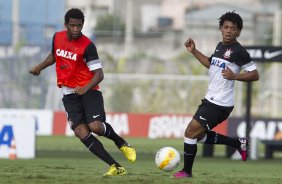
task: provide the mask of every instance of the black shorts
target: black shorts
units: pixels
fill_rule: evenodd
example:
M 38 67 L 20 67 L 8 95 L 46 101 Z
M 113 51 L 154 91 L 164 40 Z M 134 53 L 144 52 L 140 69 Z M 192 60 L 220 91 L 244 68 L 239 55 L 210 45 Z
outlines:
M 104 122 L 106 121 L 106 117 L 104 108 L 104 104 L 103 97 L 101 92 L 96 90 L 90 90 L 85 93 L 86 94 L 80 95 L 74 94 L 64 95 L 63 99 L 62 99 L 66 112 L 68 121 L 70 125 L 71 129 L 75 129 L 78 125 L 83 124 L 87 124 L 97 120 Z
M 195 119 L 207 130 L 205 131 L 209 131 L 211 130 L 219 124 L 226 120 L 232 111 L 234 107 L 235 106 L 227 107 L 221 106 L 214 104 L 210 102 L 206 99 L 202 99 L 202 101 L 201 105 L 199 105 L 198 109 L 193 117 Z

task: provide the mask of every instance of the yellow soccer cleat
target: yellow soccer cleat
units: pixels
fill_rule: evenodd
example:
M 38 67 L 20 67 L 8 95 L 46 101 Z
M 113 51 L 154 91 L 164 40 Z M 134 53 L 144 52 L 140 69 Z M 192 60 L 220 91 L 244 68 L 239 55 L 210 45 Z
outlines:
M 110 168 L 107 173 L 104 174 L 104 176 L 117 176 L 126 175 L 127 173 L 124 167 L 118 167 L 114 164 L 110 166 Z
M 120 150 L 128 160 L 130 162 L 135 162 L 136 160 L 136 152 L 134 148 L 129 145 L 123 145 L 120 149 Z

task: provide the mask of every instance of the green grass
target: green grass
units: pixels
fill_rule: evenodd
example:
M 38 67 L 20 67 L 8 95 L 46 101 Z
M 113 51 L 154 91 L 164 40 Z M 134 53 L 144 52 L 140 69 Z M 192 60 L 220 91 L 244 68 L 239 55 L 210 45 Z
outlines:
M 117 149 L 112 142 L 103 138 L 99 138 L 103 143 L 105 147 L 127 170 L 129 174 L 127 176 L 113 177 L 106 178 L 102 176 L 108 169 L 107 165 L 88 152 L 76 137 L 37 137 L 37 146 L 36 159 L 0 160 L 0 183 L 7 184 L 44 184 L 87 184 L 91 183 L 112 184 L 121 183 L 125 184 L 129 183 L 131 184 L 140 183 L 144 184 L 151 183 L 162 184 L 191 183 L 196 184 L 200 183 L 207 184 L 219 183 L 226 184 L 239 184 L 275 184 L 281 183 L 282 179 L 281 172 L 281 168 L 282 159 L 278 157 L 272 160 L 267 160 L 261 159 L 254 161 L 243 162 L 238 160 L 231 160 L 222 156 L 224 152 L 224 147 L 220 146 L 215 149 L 215 157 L 211 158 L 205 158 L 201 157 L 201 153 L 202 149 L 200 144 L 198 154 L 194 163 L 193 178 L 177 180 L 168 178 L 174 172 L 164 172 L 158 169 L 154 163 L 154 155 L 157 150 L 165 146 L 173 146 L 182 153 L 183 141 L 180 139 L 128 139 L 132 145 L 136 147 L 138 155 L 136 163 L 128 163 L 127 161 Z M 182 164 L 177 168 L 181 170 Z

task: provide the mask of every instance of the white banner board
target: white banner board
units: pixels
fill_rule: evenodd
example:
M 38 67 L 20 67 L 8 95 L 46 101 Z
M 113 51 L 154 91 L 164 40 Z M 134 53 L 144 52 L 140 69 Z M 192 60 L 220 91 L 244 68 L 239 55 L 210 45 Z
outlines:
M 16 116 L 6 115 L 1 115 L 0 113 L 0 158 L 11 158 L 13 155 L 13 159 L 18 158 L 28 159 L 36 157 L 35 156 L 35 152 L 36 126 L 35 119 L 29 116 L 21 115 Z
M 34 118 L 34 119 L 36 123 L 36 135 L 52 135 L 53 127 L 53 111 L 49 110 L 30 109 L 0 109 L 0 116 L 6 116 L 4 115 L 15 116 L 28 116 Z

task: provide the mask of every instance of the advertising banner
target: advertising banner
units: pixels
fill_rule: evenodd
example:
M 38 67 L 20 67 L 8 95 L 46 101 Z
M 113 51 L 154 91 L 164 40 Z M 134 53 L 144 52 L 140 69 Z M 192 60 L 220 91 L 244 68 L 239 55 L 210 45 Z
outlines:
M 34 119 L 36 123 L 36 134 L 39 135 L 52 135 L 53 123 L 53 116 L 54 112 L 52 110 L 48 110 L 30 109 L 0 109 L 0 116 L 6 116 L 4 115 L 15 116 L 26 116 L 30 117 Z
M 188 124 L 192 118 L 192 115 L 172 114 L 146 114 L 124 113 L 107 113 L 107 122 L 112 125 L 114 129 L 119 135 L 129 137 L 135 137 L 158 138 L 183 138 L 185 129 Z M 73 133 L 70 129 L 68 124 L 66 118 L 65 112 L 59 111 L 54 113 L 53 135 L 73 135 Z M 227 135 L 227 124 L 228 123 L 224 122 L 216 127 L 215 131 Z
M 263 62 L 276 61 L 281 62 L 282 60 L 282 47 L 266 46 L 247 46 L 244 48 L 246 48 L 250 55 L 253 60 L 257 62 Z
M 281 140 L 282 138 L 281 134 L 282 132 L 282 120 L 276 119 L 257 119 L 253 118 L 251 123 L 250 138 L 255 138 L 261 140 Z M 234 118 L 234 117 L 228 119 L 228 135 L 234 137 L 246 137 L 246 124 L 243 118 Z
M 6 115 L 0 115 L 0 158 L 6 158 L 13 159 L 22 158 L 27 159 L 36 157 L 35 156 L 35 130 L 36 128 L 35 119 L 29 116 L 20 115 L 18 116 L 12 115 L 14 116 Z

